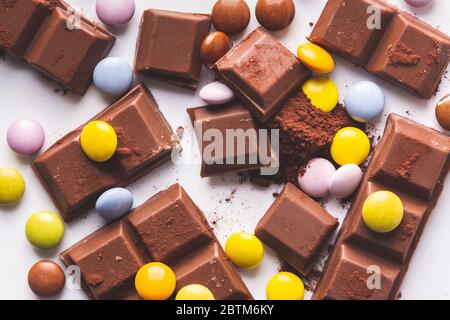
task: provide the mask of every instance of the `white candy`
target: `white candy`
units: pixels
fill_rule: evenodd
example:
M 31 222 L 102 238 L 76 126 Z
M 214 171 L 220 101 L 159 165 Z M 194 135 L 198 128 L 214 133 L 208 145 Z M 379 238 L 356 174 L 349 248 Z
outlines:
M 329 188 L 330 194 L 336 197 L 341 198 L 345 198 L 351 195 L 358 187 L 362 178 L 363 174 L 359 166 L 352 164 L 348 164 L 339 168 L 332 177 L 330 181 Z
M 232 90 L 227 86 L 221 82 L 217 81 L 208 84 L 203 87 L 199 93 L 200 98 L 205 102 L 212 105 L 223 104 L 228 102 L 234 99 L 234 94 Z

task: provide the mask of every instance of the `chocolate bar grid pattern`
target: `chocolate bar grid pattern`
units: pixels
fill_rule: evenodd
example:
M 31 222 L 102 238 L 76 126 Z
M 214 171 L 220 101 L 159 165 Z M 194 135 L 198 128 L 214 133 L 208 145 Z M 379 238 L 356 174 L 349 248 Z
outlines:
M 313 295 L 313 299 L 396 299 L 401 284 L 412 256 L 427 220 L 442 190 L 444 182 L 449 170 L 450 158 L 450 137 L 397 115 L 390 115 L 383 139 L 375 150 L 354 203 L 347 215 L 333 251 L 323 275 Z M 394 192 L 401 198 L 404 206 L 404 216 L 400 225 L 392 232 L 384 234 L 374 233 L 365 226 L 361 214 L 363 204 L 368 195 L 379 190 L 388 190 Z M 367 283 L 371 274 L 379 271 L 381 278 L 381 288 L 369 287 Z M 380 269 L 373 269 L 374 265 Z
M 80 268 L 83 280 L 84 289 L 89 296 L 96 299 L 140 299 L 134 288 L 134 277 L 139 268 L 145 264 L 154 261 L 166 263 L 174 270 L 177 280 L 176 292 L 187 284 L 200 284 L 209 288 L 217 300 L 230 299 L 252 299 L 251 295 L 234 268 L 226 257 L 203 214 L 180 185 L 176 184 L 156 195 L 134 210 L 126 217 L 93 233 L 61 254 L 61 258 L 66 266 L 76 265 Z
M 173 149 L 178 145 L 178 141 L 151 94 L 143 84 L 139 84 L 125 96 L 92 119 L 106 121 L 114 128 L 118 136 L 118 148 L 112 159 L 102 163 L 92 161 L 86 157 L 81 148 L 79 141 L 82 127 L 77 128 L 62 138 L 37 158 L 33 163 L 32 167 L 66 221 L 72 220 L 92 207 L 100 194 L 110 188 L 120 186 L 125 186 L 138 179 L 156 167 L 169 160 Z
M 442 76 L 445 71 L 450 59 L 450 38 L 445 34 L 405 12 L 401 11 L 381 0 L 329 0 L 324 9 L 308 40 L 324 47 L 364 68 L 369 72 L 394 84 L 404 87 L 412 93 L 422 98 L 429 99 L 436 91 Z M 379 10 L 380 16 L 381 28 L 369 29 L 367 25 L 369 19 L 375 9 Z
M 92 74 L 97 63 L 108 54 L 115 42 L 115 37 L 107 31 L 78 14 L 66 3 L 60 0 L 19 0 L 0 3 L 0 49 L 5 49 L 18 57 L 22 58 L 45 75 L 55 81 L 66 89 L 77 94 L 84 95 L 92 81 Z M 68 26 L 72 21 L 74 29 L 70 30 Z

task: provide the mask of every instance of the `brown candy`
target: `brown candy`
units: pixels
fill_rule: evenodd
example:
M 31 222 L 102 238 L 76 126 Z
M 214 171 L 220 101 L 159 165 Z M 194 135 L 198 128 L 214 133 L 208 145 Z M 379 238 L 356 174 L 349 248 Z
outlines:
M 48 297 L 53 296 L 61 292 L 65 284 L 65 276 L 64 272 L 60 266 L 54 262 L 50 260 L 42 260 L 33 265 L 30 270 L 28 274 L 28 281 L 30 289 L 37 295 L 43 297 Z
M 206 36 L 202 43 L 200 53 L 202 61 L 207 67 L 211 67 L 213 65 L 222 57 L 227 53 L 230 48 L 230 41 L 228 37 L 225 33 L 218 31 L 210 33 Z
M 256 16 L 258 21 L 262 26 L 268 30 L 273 31 L 278 31 L 283 29 L 290 25 L 294 18 L 295 14 L 295 6 L 292 0 L 258 0 L 256 7 Z
M 446 95 L 439 101 L 436 107 L 436 117 L 439 123 L 444 129 L 449 130 L 450 130 L 450 95 Z
M 229 35 L 233 35 L 237 34 L 241 32 L 248 26 L 250 18 L 250 11 L 248 6 L 245 1 L 241 0 L 220 0 L 215 3 L 213 8 L 211 16 L 214 27 L 219 31 L 221 31 Z

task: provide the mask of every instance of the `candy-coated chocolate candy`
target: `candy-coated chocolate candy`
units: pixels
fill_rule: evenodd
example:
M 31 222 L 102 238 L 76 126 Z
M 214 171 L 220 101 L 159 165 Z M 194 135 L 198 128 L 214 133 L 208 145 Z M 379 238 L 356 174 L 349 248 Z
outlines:
M 10 205 L 15 203 L 20 200 L 23 195 L 25 188 L 25 183 L 23 178 L 20 172 L 13 168 L 0 168 L 0 205 Z
M 439 123 L 444 129 L 449 130 L 450 130 L 450 95 L 447 95 L 439 101 L 436 107 L 436 117 Z
M 334 161 L 340 165 L 343 166 L 343 165 L 352 163 L 357 165 L 361 165 L 365 160 L 368 156 L 370 151 L 370 142 L 366 134 L 361 130 L 357 128 L 353 127 L 346 127 L 339 130 L 334 137 L 331 147 L 331 155 Z
M 356 121 L 365 123 L 376 119 L 383 113 L 385 104 L 385 96 L 382 89 L 376 84 L 370 81 L 361 81 L 352 86 L 348 92 L 345 99 L 345 107 L 348 114 Z
M 242 268 L 253 268 L 259 265 L 263 258 L 264 254 L 264 249 L 261 242 L 257 237 L 252 234 L 245 232 L 238 232 L 229 237 L 226 242 L 225 249 L 226 254 L 235 265 Z
M 303 300 L 304 296 L 304 285 L 302 281 L 299 277 L 292 273 L 288 272 L 280 272 L 272 277 L 269 281 L 266 288 L 266 295 L 269 300 Z
M 165 264 L 158 262 L 152 262 L 141 267 L 137 273 L 135 279 L 135 288 L 140 297 L 145 300 L 165 300 L 169 298 L 175 290 L 176 282 L 176 278 L 174 272 Z
M 338 102 L 339 96 L 338 89 L 335 83 L 331 80 L 322 76 L 317 78 L 312 78 L 308 80 L 303 84 L 302 88 L 304 93 L 311 101 L 312 105 L 321 110 L 325 112 L 329 112 L 333 110 L 336 106 Z
M 335 64 L 333 59 L 331 55 L 327 51 L 321 47 L 313 43 L 308 42 L 300 45 L 297 50 L 298 57 L 303 64 L 310 69 L 317 73 L 327 73 L 331 72 L 334 68 Z
M 217 81 L 206 85 L 200 90 L 199 95 L 202 100 L 211 105 L 223 104 L 228 102 L 234 99 L 234 94 L 232 90 L 227 86 L 221 82 Z
M 329 191 L 331 195 L 340 198 L 345 198 L 353 194 L 358 187 L 362 178 L 363 174 L 359 166 L 355 164 L 347 164 L 337 169 L 331 178 L 329 186 Z
M 202 285 L 198 284 L 190 284 L 180 289 L 180 290 L 177 294 L 175 300 L 215 300 L 213 295 L 211 291 L 206 287 Z
M 387 233 L 397 228 L 403 219 L 403 205 L 401 199 L 395 194 L 389 191 L 377 191 L 368 196 L 363 205 L 362 214 L 363 219 L 367 227 L 373 231 L 379 233 Z
M 228 52 L 231 46 L 229 38 L 225 33 L 218 31 L 212 32 L 207 35 L 203 41 L 201 47 L 200 54 L 202 61 L 207 67 L 211 67 L 213 65 Z
M 37 295 L 43 297 L 47 297 L 54 296 L 58 294 L 63 290 L 65 283 L 65 276 L 64 272 L 60 266 L 54 262 L 50 260 L 41 260 L 33 265 L 30 269 L 28 273 L 28 283 L 31 290 Z
M 122 26 L 126 24 L 131 20 L 134 15 L 135 11 L 135 0 L 97 0 L 96 5 L 96 11 L 99 18 L 102 22 L 108 25 L 118 27 Z
M 293 0 L 258 0 L 255 11 L 258 22 L 265 28 L 271 31 L 278 31 L 283 29 L 290 25 L 294 18 L 295 14 L 295 6 Z
M 320 198 L 324 197 L 328 195 L 329 189 L 329 184 L 332 177 L 335 173 L 335 168 L 333 164 L 329 161 L 325 159 L 321 158 L 316 158 L 309 161 L 304 170 L 299 174 L 298 178 L 298 182 L 301 189 L 307 194 L 312 197 L 316 198 Z
M 81 146 L 86 156 L 92 160 L 98 162 L 104 162 L 108 160 L 113 156 L 116 151 L 117 147 L 117 136 L 115 130 L 107 123 L 103 121 L 92 121 L 85 125 L 81 133 L 80 140 Z
M 215 4 L 212 10 L 211 17 L 212 22 L 216 30 L 221 31 L 229 35 L 233 35 L 237 34 L 241 32 L 248 26 L 250 19 L 250 11 L 248 6 L 244 0 L 218 0 Z
M 126 93 L 130 88 L 132 84 L 133 80 L 133 73 L 131 68 L 129 64 L 123 59 L 115 57 L 107 57 L 98 63 L 94 71 L 93 76 L 93 80 L 96 87 L 101 91 L 109 95 L 116 96 L 120 96 Z
M 7 142 L 11 150 L 19 154 L 28 156 L 37 153 L 42 147 L 44 143 L 45 137 L 44 129 L 40 123 L 34 120 L 30 119 L 21 119 L 13 122 L 9 125 L 7 132 Z
M 41 249 L 49 249 L 54 247 L 58 245 L 61 241 L 63 237 L 64 233 L 64 225 L 59 216 L 53 212 L 44 210 L 32 214 L 29 218 L 26 224 L 25 230 L 27 238 L 31 244 Z
M 419 8 L 424 7 L 432 3 L 434 1 L 432 0 L 405 0 L 405 2 L 414 7 Z
M 133 203 L 133 197 L 130 191 L 124 188 L 113 188 L 104 192 L 98 199 L 96 203 L 96 211 L 103 217 L 107 219 L 116 219 L 123 216 L 129 212 L 132 207 Z

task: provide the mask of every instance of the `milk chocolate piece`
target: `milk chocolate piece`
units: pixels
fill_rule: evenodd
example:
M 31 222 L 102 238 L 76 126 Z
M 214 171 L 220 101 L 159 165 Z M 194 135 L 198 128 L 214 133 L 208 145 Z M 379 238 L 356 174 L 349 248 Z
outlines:
M 18 0 L 14 1 L 3 1 L 0 5 L 0 49 L 5 49 L 16 56 L 24 59 L 31 65 L 41 71 L 44 75 L 53 80 L 69 91 L 82 95 L 86 92 L 92 81 L 92 74 L 96 64 L 107 55 L 115 42 L 114 36 L 107 31 L 78 14 L 63 1 L 55 0 Z
M 365 68 L 370 72 L 397 85 L 405 88 L 414 94 L 428 100 L 436 91 L 442 76 L 450 60 L 450 38 L 445 34 L 405 12 L 401 11 L 381 0 L 329 0 L 309 38 L 313 42 L 318 44 L 349 60 Z
M 237 100 L 226 105 L 218 106 L 208 106 L 188 109 L 187 111 L 194 127 L 202 157 L 201 177 L 206 177 L 227 172 L 233 172 L 246 171 L 263 167 L 259 153 L 261 149 L 265 147 L 266 154 L 270 155 L 269 144 L 263 145 L 261 143 L 258 124 L 254 119 L 251 113 Z M 208 138 L 210 133 L 214 135 L 219 133 L 223 141 L 221 152 L 216 152 L 211 149 L 218 141 L 215 139 Z
M 105 121 L 113 126 L 118 136 L 118 147 L 116 153 L 111 160 L 101 163 L 92 161 L 86 157 L 79 143 L 79 138 L 82 128 L 81 126 L 68 134 L 39 156 L 33 164 L 33 168 L 50 195 L 66 221 L 71 220 L 93 206 L 98 196 L 107 189 L 118 186 L 125 186 L 144 175 L 154 168 L 170 159 L 171 151 L 176 146 L 177 141 L 169 125 L 161 113 L 152 95 L 144 85 L 139 84 L 125 96 L 92 119 Z
M 292 184 L 288 183 L 264 216 L 259 222 L 255 230 L 255 235 L 262 241 L 276 251 L 278 255 L 284 259 L 291 265 L 300 272 L 305 275 L 309 272 L 318 255 L 336 229 L 339 223 L 323 208 L 316 202 L 310 198 Z
M 393 114 L 389 116 L 383 139 L 376 147 L 363 179 L 360 189 L 353 204 L 346 217 L 335 247 L 322 278 L 313 295 L 313 299 L 395 299 L 398 295 L 399 289 L 420 236 L 442 190 L 450 165 L 450 137 L 439 132 L 397 115 Z M 397 194 L 402 201 L 404 208 L 404 217 L 399 227 L 389 233 L 381 234 L 370 231 L 361 218 L 363 204 L 368 195 L 379 190 L 388 190 Z M 372 281 L 374 274 L 380 274 L 381 286 Z
M 80 269 L 83 281 L 83 288 L 90 297 L 96 299 L 139 299 L 134 287 L 134 277 L 139 268 L 147 263 L 155 261 L 166 263 L 174 270 L 177 280 L 176 292 L 184 286 L 193 283 L 203 285 L 210 289 L 217 300 L 230 299 L 252 299 L 251 295 L 235 269 L 227 258 L 202 213 L 180 185 L 176 184 L 164 191 L 160 192 L 120 220 L 102 228 L 61 253 L 61 259 L 66 266 L 77 265 Z
M 309 77 L 310 73 L 292 53 L 272 36 L 261 28 L 257 28 L 244 39 L 236 45 L 223 57 L 217 62 L 213 68 L 221 79 L 234 90 L 237 95 L 260 122 L 265 122 L 279 109 L 293 91 Z
M 141 23 L 140 32 L 137 44 L 137 49 L 135 61 L 135 68 L 136 72 L 152 76 L 160 80 L 179 85 L 191 89 L 196 89 L 200 76 L 202 64 L 200 56 L 200 50 L 202 42 L 208 33 L 210 28 L 210 16 L 206 14 L 194 14 L 152 9 L 144 11 Z

